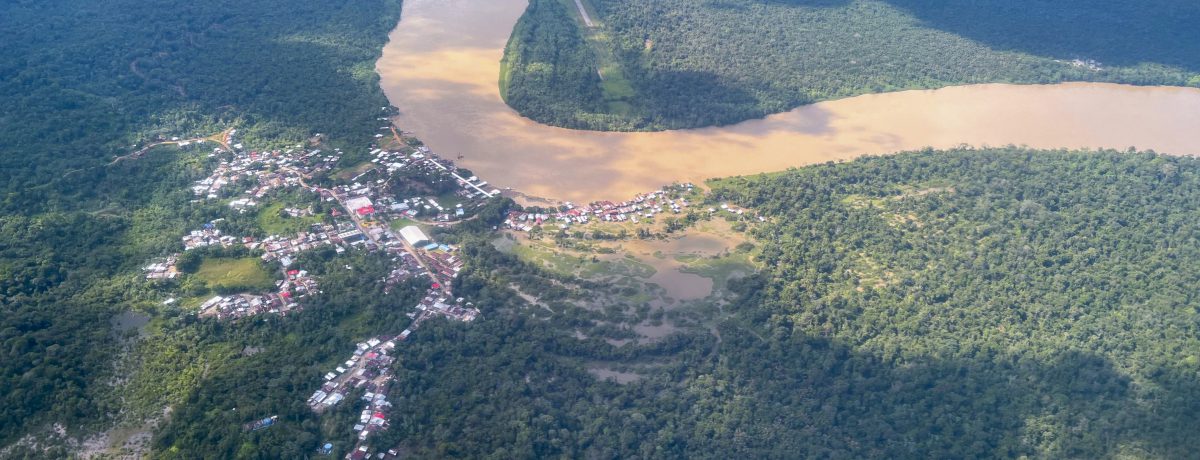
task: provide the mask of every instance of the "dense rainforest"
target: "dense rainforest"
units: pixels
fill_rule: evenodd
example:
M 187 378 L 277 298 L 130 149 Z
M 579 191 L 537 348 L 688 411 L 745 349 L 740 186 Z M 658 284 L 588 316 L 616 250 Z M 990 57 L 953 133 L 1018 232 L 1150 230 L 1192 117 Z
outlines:
M 68 429 L 102 426 L 122 410 L 121 395 L 113 394 L 113 386 L 129 376 L 115 364 L 127 342 L 110 321 L 120 310 L 149 308 L 162 300 L 139 274 L 138 266 L 178 248 L 180 235 L 193 226 L 219 216 L 221 205 L 195 204 L 187 186 L 211 168 L 202 155 L 217 144 L 156 149 L 137 161 L 112 161 L 154 140 L 206 136 L 231 128 L 239 129 L 239 140 L 258 147 L 293 144 L 320 132 L 345 145 L 367 146 L 387 103 L 378 86 L 373 62 L 400 14 L 399 0 L 219 1 L 17 0 L 0 2 L 0 38 L 5 56 L 0 65 L 0 204 L 0 388 L 0 449 L 30 431 L 46 432 L 52 422 Z
M 957 1 L 939 0 L 671 0 L 649 2 L 633 0 L 583 0 L 597 26 L 585 28 L 572 0 L 533 0 L 517 26 L 507 49 L 503 92 L 508 103 L 524 116 L 555 126 L 599 130 L 663 130 L 727 124 L 783 111 L 817 101 L 871 93 L 977 83 L 1051 83 L 1067 81 L 1093 81 L 1153 85 L 1200 86 L 1200 33 L 1192 25 L 1200 21 L 1200 4 L 1178 0 L 1155 0 L 1151 2 L 1012 0 Z

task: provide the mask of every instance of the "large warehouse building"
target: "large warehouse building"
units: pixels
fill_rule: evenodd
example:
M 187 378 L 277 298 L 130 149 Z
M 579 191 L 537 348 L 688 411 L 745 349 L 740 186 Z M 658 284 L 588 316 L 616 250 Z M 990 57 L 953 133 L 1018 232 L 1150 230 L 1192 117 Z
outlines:
M 410 245 L 417 246 L 421 243 L 429 241 L 429 237 L 425 235 L 421 229 L 416 226 L 410 226 L 412 225 L 401 228 L 400 233 L 401 237 Z

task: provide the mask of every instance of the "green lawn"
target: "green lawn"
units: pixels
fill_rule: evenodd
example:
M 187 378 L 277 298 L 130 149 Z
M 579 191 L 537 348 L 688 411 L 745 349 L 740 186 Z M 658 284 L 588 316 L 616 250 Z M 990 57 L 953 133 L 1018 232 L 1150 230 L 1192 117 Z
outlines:
M 427 230 L 418 222 L 408 218 L 399 218 L 391 221 L 389 225 L 393 230 L 398 230 L 405 227 L 415 225 L 422 228 L 423 231 Z
M 239 291 L 255 291 L 268 290 L 274 286 L 274 278 L 258 258 L 252 257 L 245 258 L 212 258 L 204 260 L 195 275 L 213 290 L 226 292 Z
M 285 203 L 275 203 L 260 209 L 257 215 L 257 221 L 260 228 L 265 232 L 269 234 L 293 234 L 306 230 L 313 225 L 321 222 L 321 216 L 292 217 L 280 214 L 285 207 Z
M 573 275 L 588 279 L 596 279 L 617 276 L 640 278 L 648 278 L 654 275 L 656 269 L 631 256 L 613 260 L 602 260 L 592 261 L 592 255 L 588 254 L 575 255 L 564 252 L 546 244 L 531 242 L 517 242 L 510 245 L 504 245 L 506 252 L 513 254 L 526 261 L 553 272 L 566 275 Z
M 456 205 L 460 204 L 464 204 L 463 198 L 455 193 L 451 192 L 437 196 L 434 198 L 443 208 L 446 212 L 453 213 Z
M 357 176 L 376 166 L 376 164 L 369 161 L 364 161 L 352 167 L 343 168 L 333 175 L 334 180 L 346 181 L 350 180 L 356 176 Z M 386 135 L 390 136 L 390 132 L 386 132 Z M 382 130 L 381 133 L 385 133 Z

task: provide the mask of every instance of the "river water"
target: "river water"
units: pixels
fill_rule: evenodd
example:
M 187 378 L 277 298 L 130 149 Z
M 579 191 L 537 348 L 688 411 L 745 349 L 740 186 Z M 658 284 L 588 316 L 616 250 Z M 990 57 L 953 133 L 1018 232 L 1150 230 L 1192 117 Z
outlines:
M 458 163 L 499 187 L 510 187 L 528 195 L 580 202 L 602 199 L 624 199 L 674 181 L 701 181 L 708 178 L 782 170 L 790 167 L 930 147 L 1026 145 L 1041 148 L 1135 148 L 1190 155 L 1200 153 L 1200 89 L 1081 83 L 1050 85 L 976 85 L 861 96 L 805 106 L 791 111 L 724 127 L 649 133 L 607 133 L 564 129 L 543 125 L 521 117 L 501 100 L 498 87 L 499 63 L 509 34 L 528 0 L 405 0 L 402 18 L 377 65 L 386 95 L 401 112 L 394 122 L 403 130 L 412 132 L 445 158 L 464 157 Z

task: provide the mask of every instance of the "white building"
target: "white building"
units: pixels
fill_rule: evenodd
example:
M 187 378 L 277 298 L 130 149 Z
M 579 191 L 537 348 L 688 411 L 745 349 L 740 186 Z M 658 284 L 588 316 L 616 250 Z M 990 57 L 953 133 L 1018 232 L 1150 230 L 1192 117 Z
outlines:
M 400 232 L 401 237 L 409 244 L 415 246 L 423 242 L 430 241 L 429 237 L 425 235 L 421 229 L 416 226 L 408 226 L 401 229 Z

